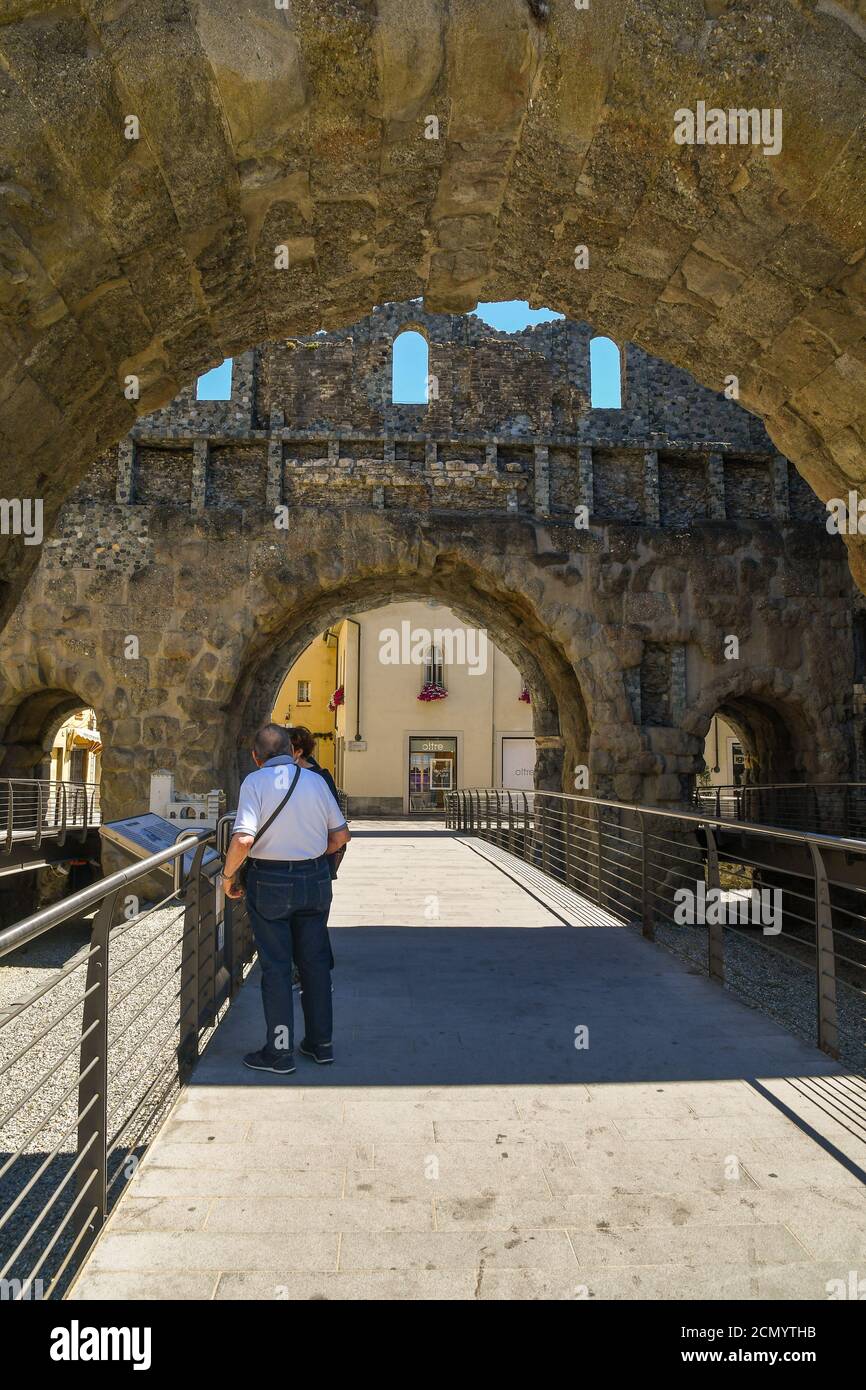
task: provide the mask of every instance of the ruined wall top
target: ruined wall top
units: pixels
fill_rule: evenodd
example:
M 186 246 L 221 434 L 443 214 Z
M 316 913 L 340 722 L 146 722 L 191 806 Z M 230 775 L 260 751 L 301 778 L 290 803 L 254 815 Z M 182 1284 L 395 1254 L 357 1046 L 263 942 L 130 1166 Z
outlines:
M 234 360 L 231 400 L 223 402 L 196 401 L 194 384 L 182 392 L 170 405 L 139 421 L 132 433 L 137 438 L 240 435 L 277 426 L 323 434 L 406 434 L 455 440 L 461 437 L 504 439 L 558 438 L 587 444 L 663 446 L 670 444 L 707 444 L 748 453 L 775 452 L 762 423 L 724 395 L 702 387 L 688 374 L 628 343 L 623 349 L 623 409 L 597 409 L 590 406 L 590 341 L 594 335 L 590 325 L 559 319 L 512 333 L 492 329 L 478 315 L 426 314 L 419 302 L 382 305 L 352 327 L 264 345 Z M 400 332 L 412 328 L 419 330 L 429 342 L 429 371 L 436 381 L 435 397 L 425 405 L 393 404 L 391 398 L 392 345 Z

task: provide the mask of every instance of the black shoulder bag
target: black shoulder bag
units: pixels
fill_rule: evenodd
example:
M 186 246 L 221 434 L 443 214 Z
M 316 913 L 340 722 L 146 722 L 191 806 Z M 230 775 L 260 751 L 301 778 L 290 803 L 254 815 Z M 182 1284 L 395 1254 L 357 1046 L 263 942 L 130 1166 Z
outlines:
M 234 877 L 241 888 L 245 893 L 246 889 L 249 858 L 256 844 L 283 810 L 292 796 L 300 776 L 301 767 L 296 767 L 294 778 L 290 787 L 282 801 L 273 812 L 262 827 L 257 831 L 251 844 L 247 856 Z

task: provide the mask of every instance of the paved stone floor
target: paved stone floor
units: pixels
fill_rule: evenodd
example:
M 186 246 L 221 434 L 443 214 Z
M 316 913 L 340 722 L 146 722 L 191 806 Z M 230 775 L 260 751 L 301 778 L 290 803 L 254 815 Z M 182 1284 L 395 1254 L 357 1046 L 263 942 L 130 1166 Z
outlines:
M 336 1299 L 827 1298 L 826 1281 L 866 1275 L 865 1145 L 850 1120 L 864 1092 L 840 1068 L 673 957 L 497 852 L 429 826 L 360 825 L 338 882 L 333 914 L 337 1064 L 323 1069 L 301 1058 L 293 1078 L 262 1077 L 241 1067 L 240 1054 L 262 1043 L 257 975 L 248 980 L 76 1282 L 73 1298 Z

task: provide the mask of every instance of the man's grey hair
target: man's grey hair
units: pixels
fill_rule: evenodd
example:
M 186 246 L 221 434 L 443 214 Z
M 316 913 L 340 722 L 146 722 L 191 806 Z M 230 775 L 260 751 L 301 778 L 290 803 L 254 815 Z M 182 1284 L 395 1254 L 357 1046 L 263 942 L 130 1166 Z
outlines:
M 290 731 L 285 727 L 272 723 L 267 723 L 257 730 L 254 741 L 254 750 L 258 758 L 263 762 L 276 756 L 291 755 L 291 748 Z

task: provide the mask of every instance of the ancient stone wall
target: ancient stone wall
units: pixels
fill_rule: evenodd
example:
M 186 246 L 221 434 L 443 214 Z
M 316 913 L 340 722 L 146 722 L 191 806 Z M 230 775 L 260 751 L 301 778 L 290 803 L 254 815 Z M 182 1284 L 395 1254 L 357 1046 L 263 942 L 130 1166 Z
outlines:
M 841 542 L 806 524 L 701 523 L 687 530 L 618 522 L 579 532 L 568 522 L 440 511 L 421 517 L 408 511 L 357 507 L 298 508 L 287 531 L 276 531 L 266 511 L 254 516 L 227 508 L 114 507 L 113 517 L 147 517 L 146 528 L 112 543 L 105 508 L 97 504 L 107 540 L 101 547 L 84 527 L 73 562 L 62 545 L 45 555 L 0 647 L 0 717 L 5 727 L 40 690 L 71 691 L 96 707 L 106 743 L 103 761 L 107 815 L 132 812 L 147 801 L 150 770 L 170 767 L 185 791 L 237 785 L 253 728 L 268 713 L 283 674 L 308 641 L 332 619 L 401 596 L 435 596 L 481 626 L 516 662 L 532 687 L 534 711 L 552 711 L 553 725 L 535 729 L 546 737 L 548 784 L 570 788 L 575 767 L 589 765 L 593 789 L 632 799 L 680 800 L 697 768 L 710 718 L 720 705 L 752 700 L 779 713 L 791 745 L 772 766 L 780 778 L 841 779 L 853 773 L 856 729 L 851 585 Z M 726 660 L 723 640 L 732 633 L 740 640 L 738 660 Z M 129 561 L 123 548 L 134 539 L 140 551 Z
M 735 451 L 769 454 L 776 452 L 761 422 L 723 394 L 703 388 L 691 375 L 627 343 L 623 348 L 623 407 L 616 410 L 590 408 L 590 325 L 561 318 L 510 334 L 492 328 L 476 315 L 429 314 L 416 302 L 383 305 L 348 329 L 266 344 L 233 360 L 231 401 L 196 401 L 194 385 L 184 390 L 170 405 L 137 422 L 132 437 L 182 439 L 201 433 L 214 437 L 249 433 L 290 422 L 294 430 L 338 434 L 417 434 L 435 437 L 533 438 L 540 434 L 594 444 L 717 444 Z M 429 345 L 429 370 L 436 394 L 425 406 L 392 403 L 392 344 L 403 330 L 420 331 Z
M 71 692 L 99 710 L 108 815 L 141 808 L 153 768 L 170 768 L 186 792 L 236 784 L 255 722 L 267 715 L 281 678 L 306 643 L 333 618 L 401 596 L 436 596 L 484 627 L 520 668 L 531 688 L 544 784 L 571 790 L 576 766 L 588 765 L 593 788 L 627 798 L 680 799 L 699 763 L 706 726 L 719 705 L 773 710 L 765 726 L 785 728 L 783 744 L 761 751 L 767 771 L 794 778 L 848 776 L 861 752 L 854 690 L 853 593 L 841 540 L 827 535 L 823 508 L 753 418 L 738 406 L 629 346 L 622 411 L 589 407 L 589 328 L 560 320 L 512 335 L 493 332 L 477 318 L 425 314 L 414 304 L 384 306 L 353 329 L 257 349 L 236 362 L 230 402 L 199 402 L 187 391 L 95 461 L 47 543 L 25 599 L 1 642 L 0 724 L 31 732 L 6 752 L 6 766 L 25 767 L 36 735 L 20 709 L 44 691 Z M 393 336 L 408 324 L 427 334 L 440 394 L 425 407 L 390 404 Z M 728 635 L 740 640 L 738 659 L 725 659 Z
M 586 505 L 591 518 L 687 527 L 700 520 L 822 521 L 825 513 L 796 470 L 776 453 L 761 423 L 723 395 L 704 389 L 685 373 L 626 345 L 622 410 L 590 408 L 590 327 L 561 319 L 513 334 L 494 331 L 476 316 L 432 315 L 411 304 L 383 306 L 351 329 L 257 348 L 234 363 L 230 401 L 197 401 L 192 388 L 139 424 L 119 446 L 113 484 L 111 454 L 102 455 L 77 490 L 74 501 L 200 508 L 234 508 L 336 504 L 387 509 L 489 511 L 544 517 L 569 514 Z M 395 338 L 408 326 L 425 334 L 436 391 L 426 406 L 391 403 L 391 359 Z M 73 511 L 60 521 L 65 544 L 74 554 L 78 527 Z M 121 543 L 119 553 L 133 559 L 135 549 Z

